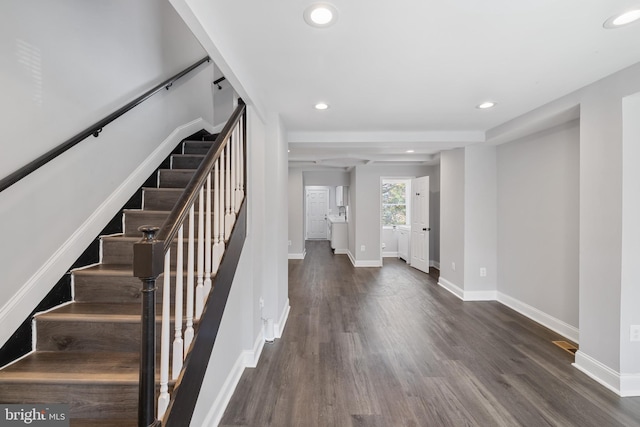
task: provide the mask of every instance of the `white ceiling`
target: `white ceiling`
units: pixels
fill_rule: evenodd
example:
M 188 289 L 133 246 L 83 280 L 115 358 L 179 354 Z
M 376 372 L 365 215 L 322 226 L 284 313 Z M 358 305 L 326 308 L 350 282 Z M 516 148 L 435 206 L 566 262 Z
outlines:
M 356 164 L 385 161 L 428 162 L 436 160 L 440 151 L 483 141 L 488 130 L 621 69 L 640 61 L 640 22 L 614 30 L 605 30 L 601 24 L 610 16 L 633 7 L 640 7 L 640 0 L 394 0 L 331 0 L 339 12 L 338 22 L 329 28 L 319 29 L 306 25 L 302 12 L 313 0 L 214 0 L 212 22 L 203 24 L 211 30 L 226 64 L 222 68 L 233 74 L 250 100 L 268 111 L 280 113 L 288 132 L 290 145 L 290 164 L 311 164 L 342 167 Z M 479 110 L 474 107 L 485 100 L 498 102 L 492 110 Z M 327 111 L 316 111 L 313 107 L 320 100 L 331 105 Z M 413 156 L 404 152 L 414 148 Z

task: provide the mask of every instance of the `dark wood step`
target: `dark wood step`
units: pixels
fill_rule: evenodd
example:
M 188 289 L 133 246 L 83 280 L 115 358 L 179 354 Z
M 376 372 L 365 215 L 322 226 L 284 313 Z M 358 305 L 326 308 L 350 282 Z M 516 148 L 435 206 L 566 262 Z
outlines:
M 139 359 L 138 353 L 97 352 L 93 353 L 61 352 L 36 352 L 0 371 L 0 401 L 8 404 L 52 402 L 70 404 L 71 418 L 137 418 L 138 373 Z
M 172 210 L 185 189 L 179 188 L 143 188 L 143 210 L 161 210 L 168 211 Z M 196 210 L 199 206 L 199 198 L 196 198 L 195 204 Z M 212 208 L 213 206 L 213 196 L 216 192 L 212 191 L 211 193 L 212 201 Z
M 175 154 L 171 156 L 171 169 L 197 169 L 201 163 L 205 156 L 204 154 Z
M 141 323 L 141 305 L 136 303 L 130 304 L 78 303 L 74 302 L 35 316 L 37 341 L 36 350 L 43 351 L 63 351 L 92 352 L 99 351 L 138 352 L 140 347 Z M 157 312 L 157 343 L 160 338 L 161 307 L 158 303 Z
M 195 169 L 160 169 L 158 172 L 158 186 L 162 188 L 185 188 L 195 173 Z
M 98 264 L 90 267 L 72 271 L 73 279 L 74 297 L 76 302 L 87 303 L 129 303 L 140 304 L 142 284 L 138 278 L 133 276 L 132 265 L 106 264 Z M 157 283 L 157 301 L 161 301 L 163 293 L 163 281 L 164 275 L 160 274 Z M 171 276 L 171 298 L 175 298 L 175 271 Z M 184 291 L 186 297 L 187 272 L 183 274 Z
M 125 236 L 142 237 L 142 233 L 137 229 L 141 226 L 148 225 L 162 226 L 169 215 L 170 211 L 138 210 L 131 210 L 125 209 L 123 212 L 123 228 Z M 194 217 L 195 226 L 194 231 L 196 234 L 198 230 L 198 221 L 199 215 L 196 210 Z M 185 238 L 189 229 L 189 222 L 187 217 L 184 228 Z M 213 229 L 213 222 L 212 224 L 212 231 Z
M 199 154 L 203 155 L 207 153 L 213 144 L 213 141 L 184 141 L 182 149 L 183 154 Z
M 131 266 L 133 262 L 133 245 L 141 239 L 139 237 L 118 235 L 116 236 L 107 236 L 101 237 L 102 253 L 102 264 L 113 264 L 126 265 Z M 173 268 L 176 264 L 177 241 L 173 241 L 171 248 L 172 249 L 171 260 L 171 265 Z M 188 245 L 185 232 L 185 237 L 183 247 L 185 260 L 186 261 Z M 196 252 L 197 250 L 197 238 L 194 244 Z
M 134 352 L 43 352 L 37 351 L 0 371 L 0 403 L 17 404 L 51 402 L 70 404 L 71 425 L 92 425 L 82 423 L 82 419 L 117 420 L 128 420 L 137 419 L 139 369 L 139 354 Z M 79 424 L 74 423 L 73 419 L 79 419 Z M 170 390 L 175 382 L 170 381 Z M 116 424 L 95 424 L 99 425 L 118 425 Z

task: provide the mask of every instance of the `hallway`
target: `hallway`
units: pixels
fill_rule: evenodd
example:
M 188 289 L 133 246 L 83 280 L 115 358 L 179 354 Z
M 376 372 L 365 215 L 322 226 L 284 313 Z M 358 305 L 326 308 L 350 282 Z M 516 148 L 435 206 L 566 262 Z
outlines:
M 437 285 L 435 279 L 395 259 L 384 258 L 384 268 L 354 268 L 346 255 L 332 255 L 327 241 L 308 241 L 306 260 L 289 260 L 289 293 L 291 312 L 282 338 L 265 346 L 257 368 L 245 371 L 222 419 L 221 426 L 544 426 L 640 426 L 640 398 L 620 398 L 571 366 L 574 357 L 550 342 L 565 339 L 496 302 L 463 302 Z

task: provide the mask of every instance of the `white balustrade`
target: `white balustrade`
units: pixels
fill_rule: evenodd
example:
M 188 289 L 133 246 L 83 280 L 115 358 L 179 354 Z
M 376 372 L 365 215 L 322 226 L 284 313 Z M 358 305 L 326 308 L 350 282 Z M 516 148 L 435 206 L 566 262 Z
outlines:
M 186 244 L 187 248 L 186 261 L 184 255 L 184 224 L 180 226 L 175 241 L 177 245 L 175 265 L 174 336 L 172 346 L 170 340 L 171 320 L 170 316 L 171 298 L 171 249 L 167 250 L 164 260 L 160 362 L 160 394 L 158 400 L 158 419 L 162 418 L 170 402 L 169 387 L 169 368 L 171 364 L 171 379 L 175 380 L 179 377 L 183 364 L 194 338 L 194 322 L 200 319 L 208 296 L 212 288 L 212 277 L 216 275 L 235 221 L 244 197 L 244 150 L 243 119 L 241 118 L 228 139 L 212 170 L 207 176 L 205 185 L 199 189 L 197 226 L 195 218 L 195 203 L 189 207 Z M 186 272 L 186 285 L 183 281 Z

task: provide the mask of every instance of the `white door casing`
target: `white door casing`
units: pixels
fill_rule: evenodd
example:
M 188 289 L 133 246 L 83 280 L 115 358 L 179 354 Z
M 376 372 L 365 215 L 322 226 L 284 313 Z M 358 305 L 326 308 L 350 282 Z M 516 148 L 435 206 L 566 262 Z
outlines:
M 412 199 L 411 208 L 412 212 L 411 219 L 411 266 L 426 273 L 430 272 L 429 271 L 429 176 L 423 177 L 412 179 Z
M 327 217 L 329 202 L 329 190 L 325 188 L 326 189 L 306 189 L 306 239 L 327 239 Z

